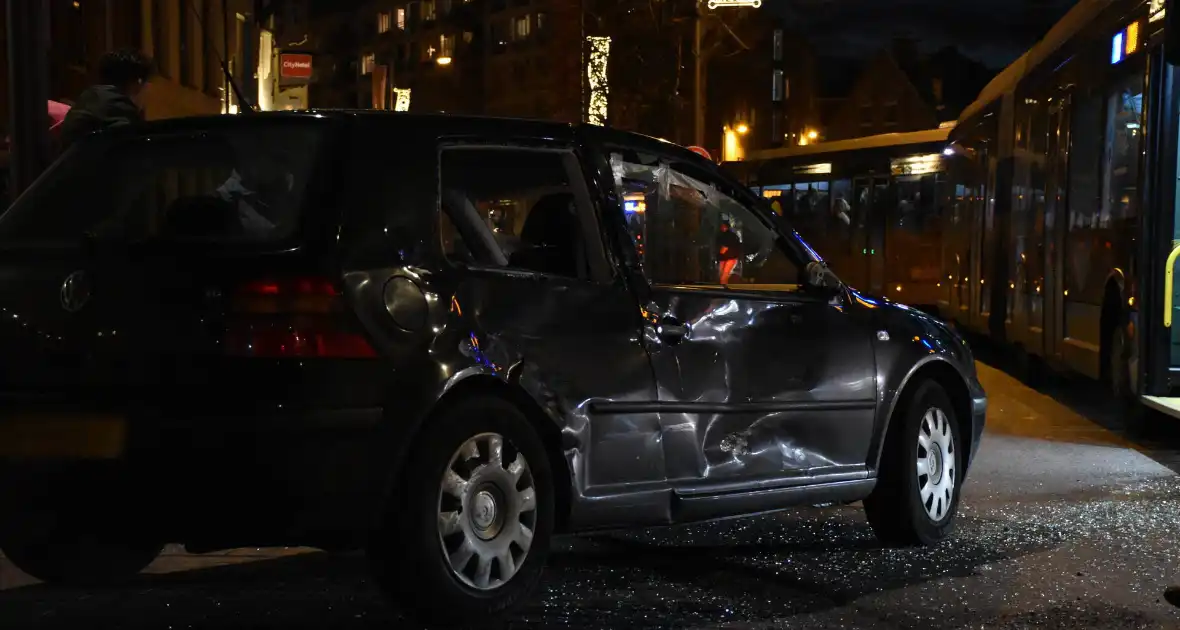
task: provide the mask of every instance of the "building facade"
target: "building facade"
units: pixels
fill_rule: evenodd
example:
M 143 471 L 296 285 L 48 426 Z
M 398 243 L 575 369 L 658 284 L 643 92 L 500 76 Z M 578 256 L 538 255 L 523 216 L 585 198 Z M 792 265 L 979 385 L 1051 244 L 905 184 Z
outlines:
M 120 48 L 136 48 L 153 57 L 159 72 L 145 93 L 145 114 L 149 119 L 236 112 L 242 107 L 223 69 L 223 62 L 250 103 L 268 109 L 307 107 L 307 85 L 314 80 L 314 66 L 296 77 L 283 77 L 281 54 L 303 52 L 309 37 L 308 0 L 275 0 L 259 2 L 252 0 L 43 0 L 49 3 L 50 22 L 49 81 L 51 99 L 70 104 L 84 88 L 98 81 L 98 61 L 105 51 Z M 7 131 L 10 97 L 8 83 L 6 0 L 0 0 L 0 37 L 6 38 L 0 50 L 0 125 Z
M 723 56 L 711 61 L 708 72 L 709 116 L 710 142 L 719 137 L 722 160 L 740 160 L 745 152 L 798 144 L 819 142 L 825 140 L 825 127 L 822 122 L 822 102 L 818 99 L 816 58 L 806 39 L 792 32 L 781 22 L 771 21 L 764 28 L 751 30 L 743 41 L 750 48 L 741 54 Z
M 540 118 L 571 122 L 588 120 L 689 143 L 693 132 L 693 35 L 697 4 L 691 0 L 670 0 L 654 4 L 644 0 L 374 0 L 361 9 L 358 96 L 363 107 Z M 748 26 L 766 21 L 747 19 L 758 13 L 752 9 L 728 9 L 724 26 L 714 13 L 705 11 L 702 45 L 707 73 L 724 54 L 740 47 Z M 706 134 L 709 144 L 719 146 L 720 126 Z
M 397 109 L 400 94 L 401 106 L 420 111 L 534 117 L 576 121 L 583 117 L 581 0 L 376 0 L 362 10 L 361 30 L 365 35 L 359 70 L 363 105 L 379 109 Z

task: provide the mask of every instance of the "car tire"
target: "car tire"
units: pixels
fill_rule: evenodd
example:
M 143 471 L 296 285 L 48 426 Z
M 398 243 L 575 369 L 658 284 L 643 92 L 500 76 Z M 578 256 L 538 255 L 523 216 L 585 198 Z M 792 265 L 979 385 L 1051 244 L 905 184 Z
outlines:
M 9 520 L 0 539 L 0 550 L 15 567 L 34 578 L 50 584 L 84 587 L 112 585 L 131 579 L 153 562 L 164 548 L 163 544 L 135 540 L 135 536 L 121 536 L 113 529 L 88 527 L 94 517 L 64 512 L 48 515 L 48 520 L 36 519 L 38 523 L 49 522 L 48 528 L 26 526 L 35 522 L 18 515 L 5 515 Z
M 965 460 L 957 418 L 952 404 L 944 389 L 934 380 L 920 382 L 902 402 L 887 433 L 875 490 L 864 502 L 867 518 L 879 540 L 887 546 L 932 546 L 947 538 L 952 532 L 958 504 Z
M 384 522 L 371 539 L 367 551 L 375 583 L 407 614 L 426 625 L 457 626 L 484 623 L 509 613 L 533 592 L 545 566 L 554 525 L 554 490 L 548 456 L 536 429 L 516 406 L 500 398 L 484 397 L 463 400 L 430 419 L 416 440 Z

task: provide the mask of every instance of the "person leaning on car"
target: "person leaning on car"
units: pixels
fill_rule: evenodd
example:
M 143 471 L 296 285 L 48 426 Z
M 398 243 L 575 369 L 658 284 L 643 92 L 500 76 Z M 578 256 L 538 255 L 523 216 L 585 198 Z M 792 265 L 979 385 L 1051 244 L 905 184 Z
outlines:
M 66 116 L 60 129 L 60 148 L 64 151 L 80 138 L 92 132 L 107 128 L 140 123 L 144 120 L 142 101 L 145 89 L 152 75 L 153 65 L 149 58 L 136 50 L 125 49 L 108 52 L 99 61 L 99 83 L 84 90 Z

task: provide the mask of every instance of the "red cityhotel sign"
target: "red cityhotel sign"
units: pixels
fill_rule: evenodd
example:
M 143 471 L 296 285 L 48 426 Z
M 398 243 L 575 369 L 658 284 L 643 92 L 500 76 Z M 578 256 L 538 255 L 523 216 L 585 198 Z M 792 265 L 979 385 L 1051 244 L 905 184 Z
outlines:
M 312 77 L 312 56 L 307 54 L 280 54 L 280 78 L 288 78 L 307 79 Z

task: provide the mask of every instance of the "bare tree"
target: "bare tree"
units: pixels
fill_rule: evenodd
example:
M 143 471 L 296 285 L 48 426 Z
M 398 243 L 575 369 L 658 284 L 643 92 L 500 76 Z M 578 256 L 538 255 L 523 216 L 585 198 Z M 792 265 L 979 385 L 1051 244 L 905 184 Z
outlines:
M 610 99 L 608 122 L 613 126 L 671 139 L 684 143 L 691 139 L 693 120 L 693 43 L 698 4 L 695 0 L 593 0 L 587 3 L 586 34 L 611 36 L 612 44 L 609 67 Z M 702 62 L 707 67 L 710 60 L 719 56 L 738 54 L 747 48 L 744 42 L 750 31 L 759 28 L 756 9 L 738 9 L 709 11 L 700 6 L 702 25 Z

